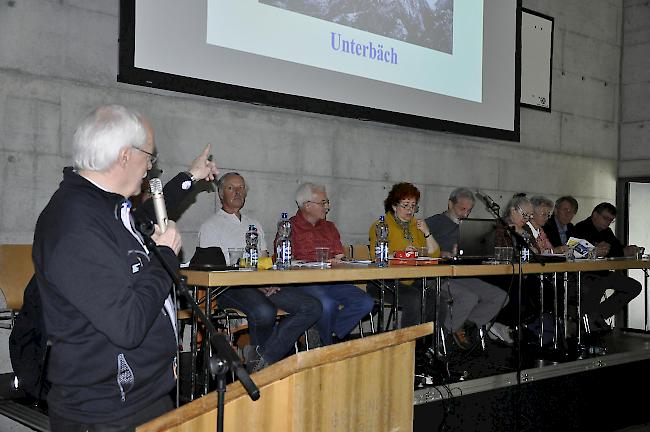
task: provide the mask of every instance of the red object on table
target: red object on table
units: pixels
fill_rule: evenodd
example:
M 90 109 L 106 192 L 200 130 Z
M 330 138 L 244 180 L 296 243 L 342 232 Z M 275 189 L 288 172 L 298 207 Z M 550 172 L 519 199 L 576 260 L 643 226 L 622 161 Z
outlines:
M 414 259 L 417 258 L 417 252 L 415 251 L 395 251 L 394 254 L 394 258 L 410 259 Z

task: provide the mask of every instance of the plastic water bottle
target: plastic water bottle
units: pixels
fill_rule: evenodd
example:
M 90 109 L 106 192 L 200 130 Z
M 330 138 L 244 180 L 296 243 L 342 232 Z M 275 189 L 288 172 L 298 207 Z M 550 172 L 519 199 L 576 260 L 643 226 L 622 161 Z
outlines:
M 385 221 L 385 218 L 382 214 L 379 219 L 375 226 L 376 241 L 375 250 L 375 262 L 378 267 L 388 267 L 388 226 Z
M 245 235 L 245 240 L 246 244 L 245 251 L 245 255 L 247 267 L 256 268 L 258 263 L 258 239 L 259 235 L 257 230 L 254 224 L 250 224 L 247 232 Z
M 281 220 L 278 223 L 278 237 L 276 247 L 276 269 L 281 270 L 288 269 L 291 265 L 292 253 L 291 238 L 290 240 L 291 230 L 291 223 L 286 212 L 282 212 Z

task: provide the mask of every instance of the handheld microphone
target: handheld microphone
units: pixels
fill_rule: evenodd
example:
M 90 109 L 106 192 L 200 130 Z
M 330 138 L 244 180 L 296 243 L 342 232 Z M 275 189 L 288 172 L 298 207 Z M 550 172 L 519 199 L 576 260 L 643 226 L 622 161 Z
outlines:
M 163 186 L 161 180 L 158 178 L 152 178 L 149 183 L 150 183 L 150 187 L 157 223 L 159 226 L 162 233 L 164 233 L 166 230 L 168 222 L 168 218 L 163 194 Z
M 487 208 L 493 211 L 498 213 L 500 209 L 500 207 L 489 195 L 483 194 L 479 191 L 477 190 L 476 194 L 485 204 Z

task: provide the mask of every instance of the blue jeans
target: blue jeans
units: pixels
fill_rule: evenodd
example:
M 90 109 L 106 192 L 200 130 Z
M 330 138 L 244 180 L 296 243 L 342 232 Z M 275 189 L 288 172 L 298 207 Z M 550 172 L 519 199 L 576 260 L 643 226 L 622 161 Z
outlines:
M 347 284 L 333 284 L 325 285 L 313 284 L 294 288 L 319 300 L 322 305 L 322 315 L 316 324 L 321 341 L 325 345 L 331 344 L 333 334 L 340 338 L 345 337 L 364 316 L 370 313 L 374 304 L 373 299 L 365 292 L 353 285 Z
M 267 363 L 273 363 L 282 359 L 292 348 L 295 341 L 321 317 L 322 308 L 319 301 L 291 287 L 283 287 L 274 294 L 267 296 L 256 287 L 254 288 L 232 288 L 227 290 L 219 296 L 217 300 L 220 307 L 231 307 L 241 310 L 247 317 L 252 345 L 260 346 L 260 351 Z M 286 311 L 289 315 L 282 317 L 276 326 L 276 314 L 278 308 Z

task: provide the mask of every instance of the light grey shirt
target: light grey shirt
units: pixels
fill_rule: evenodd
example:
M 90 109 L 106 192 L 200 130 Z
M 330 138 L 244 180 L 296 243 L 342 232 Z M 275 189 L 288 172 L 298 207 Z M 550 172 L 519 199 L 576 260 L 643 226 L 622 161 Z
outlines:
M 219 209 L 216 213 L 206 220 L 201 226 L 198 234 L 200 247 L 207 247 L 216 246 L 221 248 L 228 263 L 230 266 L 229 259 L 228 248 L 245 248 L 245 235 L 248 230 L 249 225 L 255 225 L 258 231 L 258 251 L 266 251 L 268 250 L 263 229 L 261 225 L 257 220 L 241 212 L 241 221 L 236 215 L 227 213 L 223 209 Z

